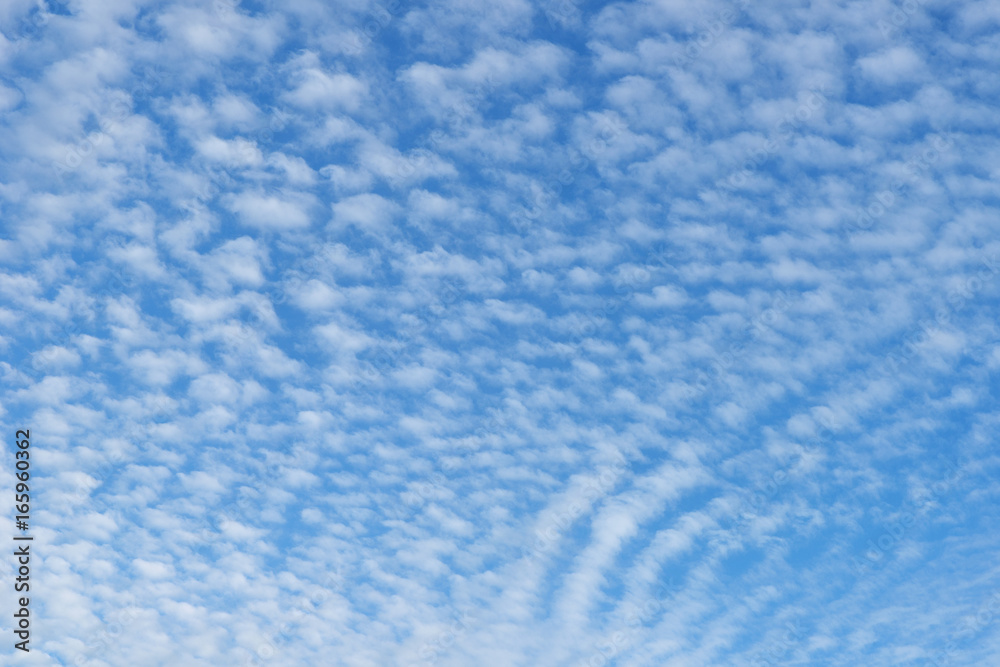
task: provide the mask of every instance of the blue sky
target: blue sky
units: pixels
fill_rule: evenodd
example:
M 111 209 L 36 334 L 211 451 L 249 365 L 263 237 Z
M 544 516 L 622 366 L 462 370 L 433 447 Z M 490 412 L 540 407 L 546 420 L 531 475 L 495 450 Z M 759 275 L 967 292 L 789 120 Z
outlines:
M 6 0 L 0 7 L 0 412 L 4 433 L 32 429 L 34 568 L 32 653 L 0 645 L 3 664 L 98 666 L 335 665 L 339 667 L 841 665 L 994 665 L 1000 657 L 996 430 L 998 380 L 1000 5 L 994 2 L 573 2 L 200 2 Z M 8 640 L 14 598 L 0 601 Z M 13 488 L 13 465 L 0 467 L 5 489 Z

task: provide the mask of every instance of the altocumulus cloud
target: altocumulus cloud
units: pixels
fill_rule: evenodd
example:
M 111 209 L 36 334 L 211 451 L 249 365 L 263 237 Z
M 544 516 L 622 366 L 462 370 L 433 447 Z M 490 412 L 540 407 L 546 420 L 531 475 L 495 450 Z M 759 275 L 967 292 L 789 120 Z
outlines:
M 0 645 L 3 664 L 143 666 L 276 665 L 413 666 L 990 665 L 1000 659 L 995 377 L 1000 364 L 997 91 L 997 12 L 990 1 L 772 5 L 737 1 L 434 3 L 80 0 L 70 3 L 5 2 L 0 9 L 0 414 L 5 436 L 30 426 L 33 445 L 32 653 Z M 1 595 L 4 637 L 12 639 L 13 595 Z M 2 466 L 3 489 L 13 488 L 13 466 Z

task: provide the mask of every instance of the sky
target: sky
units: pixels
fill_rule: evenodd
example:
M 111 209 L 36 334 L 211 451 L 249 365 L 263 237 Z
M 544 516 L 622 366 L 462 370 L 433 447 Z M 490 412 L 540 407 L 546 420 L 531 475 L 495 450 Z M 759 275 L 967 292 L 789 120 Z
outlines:
M 1000 5 L 992 0 L 554 1 L 171 0 L 4 0 L 0 6 L 0 416 L 5 452 L 0 474 L 7 539 L 14 534 L 14 431 L 31 429 L 31 652 L 14 649 L 15 558 L 2 559 L 0 660 L 4 665 L 443 667 L 959 666 L 1000 664 L 1000 460 L 997 456 L 1000 262 Z

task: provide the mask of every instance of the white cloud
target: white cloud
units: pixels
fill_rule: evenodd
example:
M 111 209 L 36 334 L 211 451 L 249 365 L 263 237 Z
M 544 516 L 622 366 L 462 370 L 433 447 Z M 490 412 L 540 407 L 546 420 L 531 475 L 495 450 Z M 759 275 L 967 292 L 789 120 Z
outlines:
M 688 301 L 688 297 L 683 289 L 676 286 L 666 285 L 653 287 L 652 295 L 638 294 L 635 297 L 636 302 L 641 306 L 645 308 L 676 308 L 683 305 Z
M 361 81 L 347 73 L 329 74 L 315 68 L 305 68 L 295 74 L 296 87 L 285 95 L 286 99 L 297 106 L 313 109 L 344 109 L 352 111 L 357 110 L 367 92 L 367 86 Z
M 274 195 L 245 191 L 245 192 L 229 197 L 227 205 L 230 210 L 235 213 L 243 224 L 261 230 L 291 230 L 304 228 L 310 226 L 309 202 L 302 197 L 292 194 Z
M 47 664 L 187 665 L 324 664 L 333 651 L 348 665 L 755 664 L 894 665 L 931 660 L 961 634 L 954 663 L 995 664 L 996 624 L 965 632 L 953 619 L 988 618 L 995 557 L 992 379 L 997 353 L 996 139 L 990 102 L 996 62 L 989 2 L 956 8 L 824 3 L 798 7 L 735 2 L 527 3 L 291 3 L 76 3 L 69 12 L 19 1 L 0 4 L 0 61 L 18 75 L 0 86 L 1 421 L 32 432 L 33 530 L 43 558 L 31 604 L 38 606 L 37 657 Z
M 398 211 L 398 205 L 376 194 L 369 193 L 352 196 L 332 204 L 334 223 L 339 226 L 354 225 L 365 231 L 375 232 L 385 230 Z
M 908 82 L 921 78 L 925 68 L 920 56 L 910 48 L 903 46 L 896 46 L 875 54 L 858 59 L 858 65 L 863 73 L 870 78 L 880 83 L 887 84 Z

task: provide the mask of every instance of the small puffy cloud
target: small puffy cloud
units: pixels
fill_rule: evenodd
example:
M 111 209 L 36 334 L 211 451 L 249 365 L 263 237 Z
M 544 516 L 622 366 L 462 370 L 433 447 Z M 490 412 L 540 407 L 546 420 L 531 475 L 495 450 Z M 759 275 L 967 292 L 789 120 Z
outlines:
M 866 76 L 878 83 L 889 84 L 910 82 L 922 77 L 925 67 L 921 57 L 912 49 L 906 46 L 896 46 L 859 59 L 857 65 Z
M 567 272 L 567 278 L 570 284 L 575 287 L 587 289 L 592 289 L 601 283 L 604 279 L 601 274 L 588 267 L 578 267 L 573 268 Z
M 17 89 L 8 87 L 0 84 L 0 111 L 7 111 L 17 106 L 23 98 L 23 95 Z
M 216 496 L 225 492 L 226 488 L 215 474 L 210 474 L 203 471 L 197 471 L 190 473 L 180 473 L 178 477 L 183 487 L 191 494 L 199 495 Z
M 221 277 L 224 281 L 235 285 L 257 287 L 264 284 L 263 265 L 267 257 L 266 250 L 255 240 L 249 237 L 244 236 L 225 242 L 212 252 L 203 264 L 203 268 L 208 274 Z
M 178 298 L 171 301 L 169 306 L 180 316 L 194 323 L 206 323 L 227 318 L 235 314 L 240 308 L 240 303 L 234 298 L 224 298 L 214 299 L 206 297 L 193 297 L 191 298 Z
M 309 202 L 306 198 L 292 194 L 273 195 L 256 192 L 246 191 L 240 194 L 227 198 L 227 206 L 243 224 L 261 230 L 291 230 L 302 229 L 310 226 Z
M 315 508 L 304 508 L 301 513 L 302 520 L 309 524 L 318 524 L 324 521 L 324 516 L 322 512 Z
M 136 275 L 151 279 L 162 279 L 165 275 L 165 270 L 159 259 L 158 254 L 155 248 L 137 243 L 131 243 L 124 246 L 113 248 L 107 253 L 109 257 L 128 266 L 127 270 Z
M 368 193 L 357 195 L 335 202 L 332 206 L 334 224 L 338 226 L 354 225 L 365 231 L 373 232 L 384 231 L 399 212 L 399 206 L 377 194 Z
M 367 94 L 368 87 L 366 82 L 347 73 L 325 71 L 314 54 L 306 53 L 295 60 L 298 67 L 291 72 L 291 89 L 284 93 L 283 98 L 296 106 L 311 110 L 344 110 L 353 111 L 357 110 Z
M 236 381 L 225 373 L 210 373 L 197 377 L 192 381 L 188 390 L 189 395 L 196 400 L 203 403 L 233 403 L 240 399 L 240 387 Z
M 137 575 L 142 579 L 154 580 L 158 581 L 172 579 L 175 575 L 175 571 L 171 564 L 139 558 L 132 561 L 132 566 Z
M 259 116 L 260 111 L 254 103 L 248 97 L 232 94 L 226 94 L 215 98 L 212 103 L 212 110 L 224 126 L 238 126 L 245 127 L 250 125 Z
M 281 170 L 290 184 L 297 186 L 309 186 L 315 184 L 317 177 L 316 173 L 302 157 L 290 156 L 280 152 L 270 153 L 267 159 L 267 164 L 273 168 Z
M 75 351 L 62 346 L 53 345 L 45 348 L 37 352 L 32 355 L 32 366 L 40 369 L 56 371 L 74 368 L 80 364 L 81 358 L 79 354 Z
M 330 352 L 336 355 L 344 353 L 353 354 L 365 349 L 372 345 L 374 340 L 363 332 L 335 322 L 332 322 L 316 327 L 315 331 L 318 337 L 327 344 Z
M 210 161 L 234 167 L 244 167 L 259 166 L 263 161 L 262 153 L 255 143 L 242 137 L 231 140 L 225 140 L 215 136 L 210 136 L 195 141 L 195 150 L 202 156 Z
M 410 214 L 417 220 L 430 220 L 445 221 L 451 224 L 461 223 L 461 218 L 465 215 L 461 206 L 456 201 L 425 190 L 416 189 L 411 192 L 408 198 L 408 206 Z
M 205 368 L 205 364 L 198 358 L 181 350 L 170 350 L 156 351 L 147 349 L 138 352 L 131 356 L 126 362 L 129 368 L 135 376 L 147 384 L 155 386 L 163 386 L 171 384 L 174 380 L 183 375 L 201 372 Z
M 303 310 L 312 311 L 325 311 L 330 310 L 344 302 L 344 294 L 319 280 L 313 279 L 300 285 L 289 288 L 294 303 Z
M 685 304 L 689 300 L 684 289 L 677 286 L 669 285 L 662 285 L 653 288 L 651 294 L 635 294 L 635 300 L 638 305 L 644 308 L 676 308 Z

